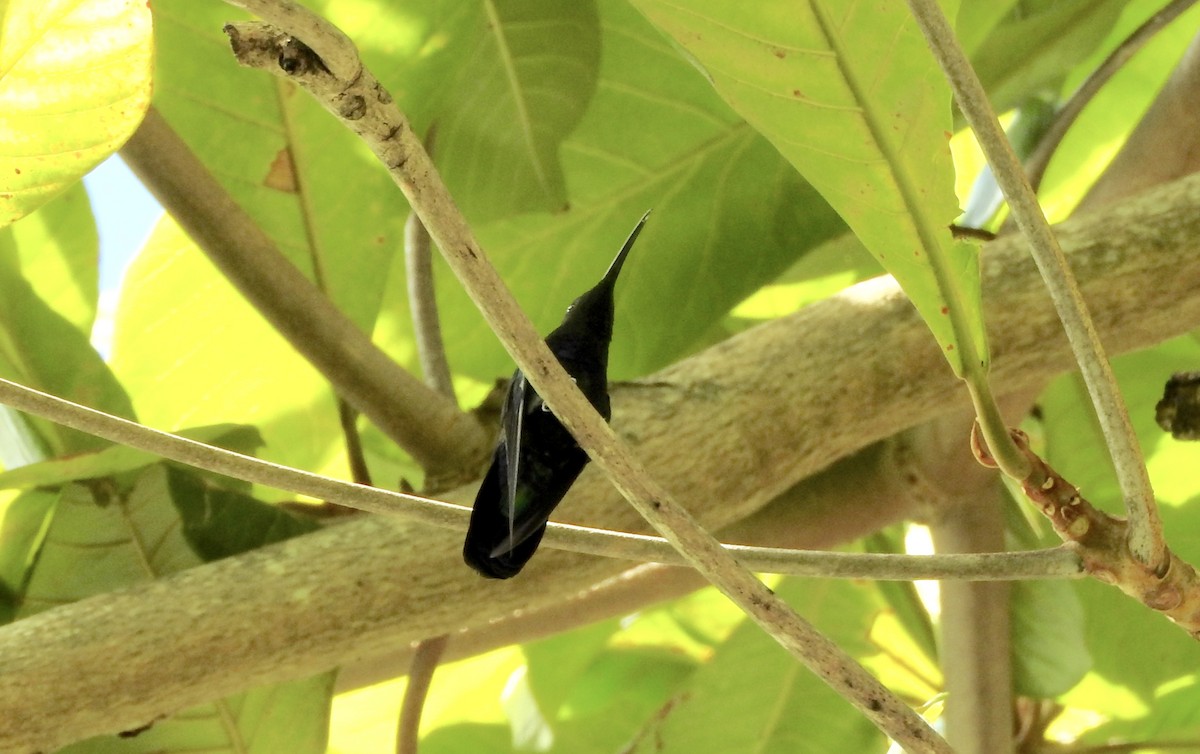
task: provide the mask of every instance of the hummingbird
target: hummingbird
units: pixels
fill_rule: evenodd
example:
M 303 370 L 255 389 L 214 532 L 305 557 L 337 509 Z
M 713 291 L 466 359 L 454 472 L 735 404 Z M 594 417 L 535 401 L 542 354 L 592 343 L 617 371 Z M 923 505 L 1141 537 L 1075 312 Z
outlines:
M 516 576 L 533 555 L 541 541 L 549 516 L 565 495 L 590 459 L 518 369 L 511 379 L 501 413 L 501 432 L 490 466 L 477 493 L 463 548 L 464 561 L 485 577 L 503 579 Z M 579 297 L 568 308 L 560 325 L 544 339 L 548 347 L 594 408 L 609 422 L 611 415 L 607 376 L 608 353 L 613 329 L 615 283 L 628 254 L 646 222 L 648 211 L 637 223 L 599 283 Z

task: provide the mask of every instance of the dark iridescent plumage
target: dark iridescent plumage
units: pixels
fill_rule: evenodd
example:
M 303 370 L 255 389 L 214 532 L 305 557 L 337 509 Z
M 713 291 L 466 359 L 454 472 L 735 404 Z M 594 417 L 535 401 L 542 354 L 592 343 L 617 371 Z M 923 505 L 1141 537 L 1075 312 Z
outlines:
M 502 432 L 490 466 L 477 494 L 463 549 L 465 561 L 480 574 L 493 578 L 509 578 L 517 574 L 537 550 L 549 517 L 585 466 L 589 458 L 550 410 L 518 369 L 512 379 L 501 414 Z M 561 324 L 546 337 L 546 344 L 591 403 L 607 422 L 611 415 L 607 383 L 607 364 L 613 324 L 615 283 L 627 255 L 647 219 L 643 215 L 599 284 L 576 299 L 567 311 Z

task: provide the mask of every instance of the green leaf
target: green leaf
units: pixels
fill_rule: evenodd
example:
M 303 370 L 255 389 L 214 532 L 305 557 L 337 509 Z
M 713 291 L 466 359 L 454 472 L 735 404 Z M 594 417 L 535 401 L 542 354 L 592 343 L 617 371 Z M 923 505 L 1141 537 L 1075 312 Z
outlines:
M 911 639 L 924 653 L 926 657 L 932 659 L 938 656 L 934 627 L 928 612 L 921 601 L 915 586 L 912 582 L 898 581 L 881 581 L 876 583 L 881 595 L 894 612 L 899 623 Z M 882 553 L 901 554 L 906 552 L 903 543 L 903 527 L 895 526 L 869 536 L 865 540 L 866 551 Z
M 636 0 L 635 4 L 691 54 L 708 75 L 717 91 L 785 156 L 833 206 L 870 251 L 898 281 L 930 327 L 956 373 L 962 374 L 963 361 L 987 364 L 976 249 L 953 240 L 947 227 L 960 212 L 953 190 L 953 167 L 947 142 L 951 124 L 948 89 L 904 3 L 897 0 L 866 5 L 824 1 L 792 6 L 747 5 L 729 0 L 688 0 L 682 3 Z
M 1150 703 L 1158 687 L 1182 676 L 1200 661 L 1200 647 L 1192 638 L 1158 614 L 1111 587 L 1091 582 L 1075 584 L 1086 614 L 1087 647 L 1095 664 L 1093 673 L 1070 698 L 1082 706 L 1103 710 L 1119 703 L 1114 688 Z M 1200 514 L 1194 502 L 1200 498 L 1200 481 L 1194 473 L 1195 445 L 1174 440 L 1154 422 L 1154 406 L 1172 372 L 1193 370 L 1200 361 L 1200 343 L 1195 336 L 1182 336 L 1151 349 L 1114 358 L 1113 367 L 1147 463 L 1170 547 L 1186 560 L 1195 563 L 1200 557 Z M 1098 507 L 1121 516 L 1125 508 L 1093 411 L 1077 374 L 1058 378 L 1038 400 L 1044 415 L 1047 461 Z
M 0 247 L 0 376 L 49 393 L 119 416 L 130 418 L 134 415 L 128 398 L 108 367 L 92 348 L 86 335 L 42 300 L 23 275 L 15 249 Z M 108 446 L 106 441 L 31 417 L 31 422 L 54 455 L 92 450 Z
M 293 263 L 321 286 L 338 306 L 364 330 L 369 330 L 378 314 L 390 259 L 402 245 L 403 224 L 408 210 L 402 194 L 363 143 L 304 92 L 261 71 L 236 66 L 221 28 L 237 13 L 224 4 L 198 3 L 187 0 L 155 0 L 158 43 L 154 104 L 238 204 L 247 211 Z
M 121 145 L 132 134 L 148 106 L 151 89 L 152 24 L 149 4 L 138 0 L 6 0 L 0 3 L 0 129 L 6 135 L 0 144 L 0 228 L 16 221 L 71 185 Z
M 1017 4 L 1017 0 L 963 0 L 956 20 L 955 29 L 959 42 L 968 55 L 972 55 L 989 32 L 1003 19 L 1013 6 Z
M 1200 494 L 1200 482 L 1194 472 L 1195 446 L 1172 439 L 1155 421 L 1155 405 L 1162 395 L 1164 385 L 1173 372 L 1194 371 L 1200 360 L 1200 340 L 1192 334 L 1163 343 L 1155 348 L 1117 357 L 1113 361 L 1113 368 L 1146 459 L 1157 501 L 1164 506 L 1182 506 Z M 1068 480 L 1080 488 L 1086 499 L 1111 513 L 1123 514 L 1124 504 L 1090 400 L 1079 376 L 1074 374 L 1057 378 L 1039 400 L 1044 415 L 1048 462 Z M 1193 550 L 1182 550 L 1180 554 L 1190 558 L 1200 557 L 1200 546 Z
M 732 752 L 751 751 L 812 752 L 881 750 L 884 740 L 871 724 L 827 686 L 794 660 L 756 625 L 745 623 L 719 648 L 711 661 L 697 670 L 675 700 L 647 723 L 632 751 L 638 754 L 710 751 Z M 877 594 L 868 586 L 836 581 L 807 582 L 785 578 L 776 591 L 849 652 L 858 656 L 874 651 L 866 637 L 871 620 L 881 607 Z
M 1064 0 L 1052 2 L 1021 3 L 1021 13 L 1012 15 L 994 28 L 973 56 L 972 62 L 997 112 L 1004 112 L 1029 98 L 1058 90 L 1068 72 L 1096 48 L 1112 27 L 1125 4 L 1125 0 Z
M 629 717 L 629 727 L 619 733 L 632 733 L 646 716 L 668 701 L 697 668 L 697 662 L 666 649 L 641 649 L 611 648 L 596 657 L 579 678 L 560 713 L 556 726 L 558 732 L 568 734 L 573 723 L 591 720 L 608 721 L 611 729 L 615 709 L 640 708 L 644 714 Z
M 467 5 L 472 19 L 457 44 L 465 48 L 457 78 L 449 80 L 441 109 L 435 114 L 435 151 L 440 171 L 462 209 L 475 223 L 526 211 L 559 211 L 567 205 L 566 187 L 559 158 L 560 143 L 578 123 L 596 87 L 600 55 L 600 29 L 595 3 L 589 0 L 565 3 L 554 0 L 488 0 Z
M 1156 742 L 1195 740 L 1196 733 L 1200 726 L 1200 686 L 1193 682 L 1157 696 L 1149 713 L 1126 719 L 1112 720 L 1086 732 L 1080 741 L 1100 747 L 1105 746 L 1114 747 L 1126 742 L 1147 742 L 1136 751 L 1157 751 Z M 1181 750 L 1177 745 L 1164 750 L 1177 751 Z
M 48 305 L 82 332 L 90 333 L 96 314 L 98 295 L 98 260 L 99 241 L 87 194 L 80 182 L 16 223 L 0 230 L 0 254 L 7 255 L 15 253 L 19 259 L 22 273 L 38 296 Z
M 183 534 L 194 550 L 206 561 L 232 556 L 316 530 L 318 526 L 315 520 L 299 518 L 280 508 L 270 505 L 244 494 L 212 487 L 193 474 L 168 466 L 167 481 L 170 497 L 182 519 Z
M 1055 698 L 1074 687 L 1091 668 L 1092 660 L 1086 643 L 1084 611 L 1073 585 L 1063 581 L 1039 580 L 1013 583 L 1010 598 L 1012 625 L 1014 687 L 1017 694 L 1038 698 Z
M 143 472 L 128 495 L 121 494 L 114 485 L 101 483 L 90 488 L 76 484 L 67 485 L 61 491 L 29 577 L 20 613 L 22 617 L 103 592 L 142 582 L 200 564 L 200 560 L 187 545 L 178 527 L 178 518 L 166 497 L 165 470 L 160 466 Z
M 41 438 L 30 424 L 31 418 L 6 406 L 0 406 L 0 468 L 14 469 L 45 460 L 47 453 Z
M 522 648 L 527 660 L 527 678 L 538 706 L 544 715 L 552 719 L 558 714 L 560 707 L 590 665 L 602 654 L 609 639 L 618 629 L 618 623 L 615 619 L 600 622 L 526 645 Z
M 68 482 L 112 476 L 139 469 L 159 461 L 159 456 L 127 446 L 113 445 L 98 451 L 78 454 L 68 457 L 48 460 L 20 467 L 0 474 L 0 489 L 57 486 Z M 227 424 L 181 430 L 178 434 L 187 438 L 248 454 L 262 445 L 262 439 L 254 427 Z
M 0 526 L 0 581 L 13 597 L 12 612 L 4 622 L 14 618 L 20 602 L 20 594 L 24 592 L 27 578 L 34 556 L 41 545 L 50 515 L 59 496 L 58 491 L 46 490 L 30 490 L 19 495 L 1 508 L 3 516 Z
M 1174 685 L 1194 676 L 1194 668 L 1200 665 L 1200 645 L 1190 636 L 1168 620 L 1113 587 L 1089 580 L 1075 585 L 1086 614 L 1087 647 L 1093 659 L 1093 670 L 1067 698 L 1069 704 L 1118 716 L 1131 716 L 1138 700 L 1151 708 L 1158 689 L 1169 683 Z
M 483 752 L 498 754 L 515 750 L 512 743 L 510 734 L 506 726 L 495 724 L 461 724 L 440 728 L 421 740 L 421 754 L 476 754 Z
M 559 323 L 568 304 L 599 279 L 635 222 L 648 209 L 654 209 L 616 288 L 616 319 L 609 374 L 620 380 L 659 369 L 701 345 L 731 306 L 779 275 L 799 256 L 846 229 L 840 219 L 773 149 L 715 95 L 704 79 L 627 4 L 606 0 L 600 3 L 604 48 L 598 88 L 588 113 L 561 149 L 572 209 L 554 216 L 527 215 L 489 223 L 476 229 L 484 248 L 540 331 L 547 332 Z M 438 294 L 450 359 L 455 369 L 485 384 L 511 368 L 511 362 L 443 264 L 437 266 Z M 389 342 L 406 343 L 405 324 L 388 322 Z
M 162 220 L 127 271 L 117 311 L 111 365 L 136 401 L 139 417 L 148 425 L 165 429 L 212 424 L 254 424 L 265 441 L 262 458 L 296 467 L 345 475 L 345 464 L 339 446 L 341 435 L 334 399 L 326 381 L 246 303 L 168 217 Z

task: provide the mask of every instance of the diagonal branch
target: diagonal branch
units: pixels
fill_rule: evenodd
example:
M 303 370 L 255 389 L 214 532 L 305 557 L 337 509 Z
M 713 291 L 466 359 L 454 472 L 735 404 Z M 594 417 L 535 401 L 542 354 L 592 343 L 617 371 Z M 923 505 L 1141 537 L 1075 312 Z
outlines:
M 549 350 L 485 256 L 421 144 L 392 98 L 364 67 L 354 79 L 339 79 L 309 48 L 325 46 L 325 42 L 297 40 L 297 28 L 278 29 L 265 23 L 226 25 L 238 62 L 294 80 L 361 137 L 389 170 L 484 317 L 543 400 L 644 519 L 663 535 L 692 565 L 788 651 L 856 707 L 867 718 L 910 752 L 949 752 L 944 740 L 915 712 L 827 637 L 823 636 L 737 561 L 655 480 L 595 410 Z
M 272 241 L 227 193 L 153 107 L 139 129 L 122 150 L 122 155 L 170 213 L 239 290 L 286 339 L 330 381 L 338 393 L 427 468 L 437 471 L 479 467 L 489 448 L 487 433 L 450 400 L 432 391 L 389 358 L 280 253 Z

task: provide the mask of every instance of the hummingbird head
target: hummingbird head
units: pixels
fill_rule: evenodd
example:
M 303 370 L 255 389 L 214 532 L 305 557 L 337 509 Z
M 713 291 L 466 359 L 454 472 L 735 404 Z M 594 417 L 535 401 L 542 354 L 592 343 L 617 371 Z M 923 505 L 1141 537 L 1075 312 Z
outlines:
M 612 333 L 614 314 L 614 294 L 615 284 L 628 254 L 641 231 L 649 214 L 648 210 L 638 222 L 599 283 L 576 299 L 568 308 L 561 323 L 545 340 L 560 357 L 571 351 L 598 350 L 606 356 Z

